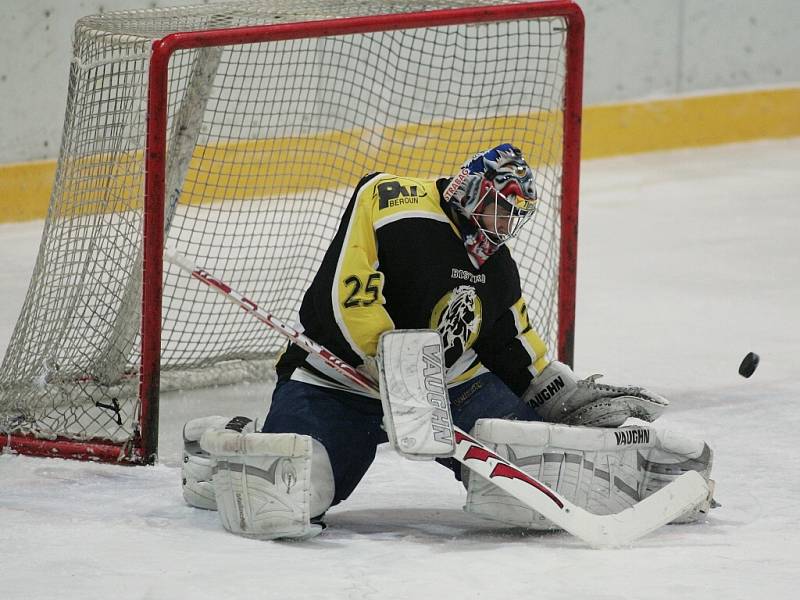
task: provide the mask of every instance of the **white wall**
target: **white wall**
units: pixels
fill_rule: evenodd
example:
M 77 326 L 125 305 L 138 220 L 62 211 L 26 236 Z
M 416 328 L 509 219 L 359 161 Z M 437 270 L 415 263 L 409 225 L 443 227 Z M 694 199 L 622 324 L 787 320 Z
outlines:
M 579 0 L 587 19 L 585 104 L 594 104 L 719 90 L 800 84 L 800 36 L 793 25 L 800 21 L 800 0 Z M 214 0 L 2 0 L 3 18 L 0 22 L 0 163 L 48 159 L 57 157 L 66 98 L 67 75 L 71 52 L 71 35 L 74 22 L 83 15 L 126 8 L 206 3 Z
M 178 6 L 188 4 L 206 4 L 214 0 L 0 0 L 2 16 L 0 20 L 0 163 L 4 163 L 57 158 L 65 110 L 69 67 L 72 51 L 72 33 L 75 22 L 85 15 L 131 8 Z
M 578 0 L 586 15 L 585 104 L 592 104 L 741 88 L 774 87 L 800 84 L 800 37 L 796 25 L 800 20 L 800 0 Z

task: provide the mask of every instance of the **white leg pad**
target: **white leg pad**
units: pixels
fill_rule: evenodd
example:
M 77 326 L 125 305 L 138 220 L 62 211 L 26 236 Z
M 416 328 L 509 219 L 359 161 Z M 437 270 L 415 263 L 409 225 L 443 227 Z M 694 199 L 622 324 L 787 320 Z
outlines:
M 713 455 L 707 444 L 668 432 L 645 427 L 628 427 L 616 429 L 571 426 L 548 423 L 484 419 L 477 422 L 472 434 L 490 448 L 575 504 L 595 514 L 603 515 L 620 512 L 657 491 L 688 470 L 698 471 L 705 479 L 709 479 Z M 556 529 L 555 525 L 481 477 L 470 476 L 467 481 L 468 494 L 465 510 L 483 517 L 533 529 Z M 711 497 L 683 515 L 674 522 L 690 522 L 708 511 Z
M 200 447 L 200 440 L 204 432 L 211 430 L 222 430 L 226 429 L 246 433 L 255 431 L 255 425 L 252 420 L 246 417 L 237 417 L 209 416 L 191 420 L 184 425 L 183 434 L 183 446 L 181 475 L 183 498 L 190 506 L 210 510 L 217 510 L 212 481 L 214 462 L 211 456 Z
M 308 436 L 288 433 L 274 434 L 256 433 L 244 434 L 228 431 L 211 431 L 203 434 L 200 444 L 215 460 L 213 484 L 217 507 L 222 523 L 226 530 L 243 536 L 264 539 L 292 538 L 303 539 L 315 536 L 322 531 L 321 525 L 311 523 L 310 519 L 323 513 L 331 504 L 334 492 L 333 476 L 327 453 L 322 445 Z

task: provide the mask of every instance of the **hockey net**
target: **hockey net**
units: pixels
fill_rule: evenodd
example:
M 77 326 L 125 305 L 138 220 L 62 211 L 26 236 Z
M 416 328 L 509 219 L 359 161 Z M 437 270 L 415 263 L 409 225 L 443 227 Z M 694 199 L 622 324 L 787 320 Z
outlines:
M 108 13 L 79 20 L 75 30 L 65 125 L 50 207 L 32 280 L 0 372 L 0 443 L 25 453 L 151 463 L 157 452 L 158 391 L 270 377 L 271 362 L 285 343 L 161 260 L 162 243 L 171 244 L 287 322 L 293 319 L 357 181 L 368 172 L 383 171 L 427 177 L 455 174 L 463 161 L 477 151 L 507 140 L 519 145 L 534 168 L 541 199 L 538 214 L 512 246 L 533 324 L 563 361 L 571 362 L 583 23 L 579 8 L 567 1 L 500 4 L 480 0 L 382 3 L 275 0 Z

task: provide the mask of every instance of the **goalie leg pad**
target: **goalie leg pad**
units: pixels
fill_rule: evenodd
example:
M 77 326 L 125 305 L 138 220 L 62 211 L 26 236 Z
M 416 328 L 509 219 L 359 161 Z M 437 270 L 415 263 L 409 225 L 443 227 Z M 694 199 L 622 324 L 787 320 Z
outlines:
M 554 424 L 483 419 L 476 424 L 473 435 L 501 455 L 511 460 L 525 471 L 578 506 L 598 515 L 617 513 L 633 505 L 659 490 L 688 470 L 695 470 L 705 478 L 713 492 L 713 482 L 709 481 L 713 455 L 707 444 L 667 432 L 661 432 L 645 427 L 628 427 L 615 429 L 569 426 Z M 484 479 L 475 476 L 468 478 L 465 510 L 483 517 L 533 529 L 557 529 L 551 522 Z M 710 496 L 703 503 L 690 509 L 673 522 L 690 522 L 708 511 Z
M 215 462 L 213 481 L 216 502 L 222 524 L 226 530 L 243 536 L 261 539 L 304 539 L 316 536 L 322 531 L 322 525 L 311 522 L 311 518 L 323 514 L 331 504 L 334 494 L 333 475 L 327 453 L 322 445 L 308 436 L 290 433 L 271 434 L 257 433 L 243 434 L 227 431 L 208 431 L 201 437 L 201 447 L 211 455 Z
M 184 499 L 190 506 L 208 510 L 217 510 L 212 481 L 213 461 L 210 455 L 200 447 L 200 439 L 203 433 L 210 430 L 229 430 L 248 433 L 255 430 L 253 421 L 246 417 L 236 417 L 210 416 L 191 420 L 186 423 L 183 430 L 182 477 L 182 491 Z
M 651 449 L 641 465 L 645 474 L 641 487 L 642 498 L 646 497 L 658 491 L 688 470 L 698 471 L 709 484 L 709 495 L 702 503 L 689 510 L 672 522 L 677 524 L 694 522 L 704 519 L 713 504 L 714 481 L 710 479 L 713 462 L 713 450 L 705 443 L 694 440 L 669 431 L 660 431 L 658 435 L 658 445 Z

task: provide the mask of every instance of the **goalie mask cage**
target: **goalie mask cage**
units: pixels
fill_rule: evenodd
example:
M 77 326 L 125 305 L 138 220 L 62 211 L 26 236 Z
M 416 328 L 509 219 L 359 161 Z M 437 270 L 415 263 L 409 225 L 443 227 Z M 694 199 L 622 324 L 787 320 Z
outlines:
M 426 177 L 453 175 L 473 153 L 508 140 L 520 146 L 534 170 L 540 197 L 538 212 L 512 245 L 532 323 L 562 361 L 572 362 L 584 17 L 573 2 L 498 3 L 480 0 L 382 2 L 265 0 L 177 8 L 119 11 L 81 19 L 76 26 L 64 131 L 50 207 L 32 280 L 0 372 L 0 444 L 22 453 L 130 463 L 151 463 L 156 459 L 160 391 L 267 377 L 284 341 L 161 258 L 165 242 L 186 254 L 284 320 L 295 321 L 299 305 L 358 180 L 373 170 Z

